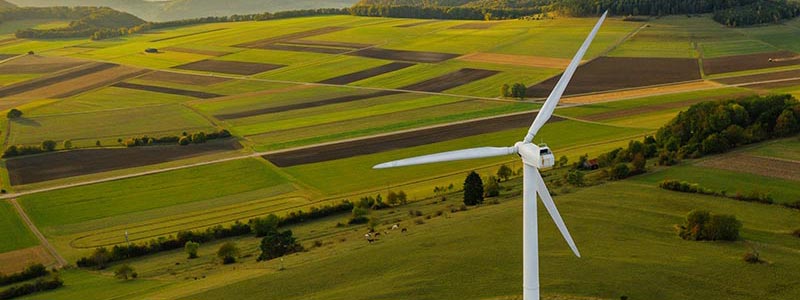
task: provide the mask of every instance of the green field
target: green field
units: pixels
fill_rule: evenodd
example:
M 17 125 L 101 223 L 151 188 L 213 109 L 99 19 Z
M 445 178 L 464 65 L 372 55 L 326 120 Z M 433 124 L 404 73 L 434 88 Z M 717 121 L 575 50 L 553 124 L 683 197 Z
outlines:
M 764 156 L 777 158 L 791 160 L 800 161 L 800 139 L 787 139 L 772 143 L 752 149 L 749 153 L 760 156 Z
M 38 241 L 23 222 L 14 208 L 8 201 L 0 201 L 0 253 L 21 249 L 38 245 Z
M 147 211 L 144 218 L 152 218 L 162 216 L 159 210 L 175 205 L 215 200 L 224 197 L 258 190 L 262 193 L 269 194 L 269 190 L 289 183 L 287 180 L 264 163 L 254 159 L 245 159 L 140 177 L 25 196 L 20 199 L 21 203 L 37 225 L 46 228 L 48 232 L 60 232 L 66 229 L 65 225 Z

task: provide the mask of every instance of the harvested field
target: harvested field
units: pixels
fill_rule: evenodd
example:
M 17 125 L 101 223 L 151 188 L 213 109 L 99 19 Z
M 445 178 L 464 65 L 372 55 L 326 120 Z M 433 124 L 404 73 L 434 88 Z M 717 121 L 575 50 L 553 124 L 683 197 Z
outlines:
M 29 248 L 11 251 L 10 252 L 0 253 L 0 273 L 8 274 L 18 272 L 23 270 L 31 264 L 34 263 L 41 263 L 46 266 L 48 266 L 56 262 L 43 246 L 36 246 Z
M 697 164 L 699 166 L 707 167 L 745 173 L 790 180 L 800 181 L 800 162 L 780 159 L 755 156 L 744 154 L 729 154 L 705 160 Z
M 198 54 L 212 56 L 223 56 L 231 53 L 229 52 L 218 51 L 206 50 L 194 49 L 178 47 L 167 47 L 160 50 L 171 51 L 186 53 Z
M 150 146 L 115 149 L 93 149 L 68 151 L 10 159 L 6 161 L 9 177 L 12 185 L 21 185 L 57 179 L 103 172 L 150 165 L 210 154 L 240 149 L 241 147 L 237 141 L 233 139 L 222 141 L 213 141 L 203 144 L 194 144 L 187 146 L 172 145 L 168 146 Z
M 395 71 L 409 67 L 416 64 L 411 63 L 401 62 L 394 62 L 388 64 L 369 69 L 348 74 L 332 78 L 326 80 L 320 81 L 320 83 L 331 84 L 338 84 L 343 85 L 358 81 L 383 74 Z
M 431 20 L 427 21 L 424 21 L 412 23 L 397 25 L 393 27 L 404 28 L 414 27 L 418 26 L 425 25 L 433 23 L 440 22 L 440 20 Z
M 283 67 L 283 65 L 268 64 L 262 63 L 243 62 L 233 61 L 207 60 L 203 60 L 174 67 L 174 68 L 187 70 L 202 71 L 215 72 L 242 75 L 252 75 Z
M 315 101 L 260 109 L 228 114 L 223 114 L 215 115 L 216 118 L 223 120 L 241 118 L 264 114 L 274 113 L 321 106 L 355 101 L 391 95 L 401 93 L 397 91 L 378 91 L 372 93 L 343 96 Z M 399 88 L 403 90 L 409 90 L 431 92 L 440 92 L 494 75 L 499 71 L 464 68 L 458 71 L 404 87 Z
M 787 87 L 800 86 L 800 79 L 796 79 L 794 80 L 788 80 L 772 82 L 761 83 L 753 84 L 743 85 L 743 87 L 755 89 L 763 89 L 761 90 L 774 89 Z
M 560 102 L 567 104 L 583 104 L 604 102 L 616 100 L 652 96 L 662 94 L 669 94 L 722 87 L 723 86 L 711 81 L 697 81 L 695 82 L 660 86 L 637 89 L 618 91 L 580 96 L 566 97 L 562 98 Z
M 579 67 L 564 95 L 572 95 L 604 91 L 664 84 L 697 80 L 701 78 L 696 59 L 668 58 L 644 58 L 622 57 L 600 57 Z M 528 97 L 547 97 L 561 76 L 558 75 L 528 88 Z
M 325 27 L 301 32 L 294 33 L 251 42 L 235 45 L 236 47 L 255 48 L 261 48 L 275 43 L 287 41 L 325 34 L 343 30 L 348 28 L 344 27 Z
M 31 90 L 15 95 L 15 97 L 30 98 L 65 98 L 77 95 L 88 91 L 107 86 L 111 84 L 133 78 L 149 72 L 149 70 L 141 69 L 125 66 L 114 66 L 111 68 L 59 82 L 33 90 Z
M 16 54 L 0 54 L 0 60 L 3 60 L 17 56 Z
M 741 76 L 731 77 L 716 79 L 714 81 L 722 83 L 731 85 L 747 83 L 752 83 L 756 82 L 777 80 L 795 78 L 800 78 L 800 70 L 790 70 L 784 71 L 767 73 Z
M 229 78 L 196 75 L 179 73 L 158 71 L 140 77 L 139 79 L 151 81 L 166 82 L 179 84 L 194 85 L 207 86 L 229 81 Z
M 430 52 L 411 51 L 403 50 L 398 50 L 375 48 L 369 48 L 347 53 L 347 55 L 359 56 L 379 59 L 392 60 L 427 63 L 433 63 L 445 61 L 460 56 L 457 54 Z
M 454 26 L 449 28 L 450 29 L 489 29 L 494 26 L 497 22 L 469 22 L 471 23 L 467 23 Z
M 492 76 L 500 72 L 500 71 L 465 68 L 454 72 L 450 73 L 418 83 L 403 87 L 400 89 L 408 90 L 432 92 L 440 92 Z
M 320 47 L 316 47 L 299 45 L 287 44 L 272 44 L 261 47 L 261 49 L 276 50 L 284 51 L 305 52 L 327 54 L 341 54 L 352 51 L 354 50 L 350 49 L 336 48 Z
M 213 116 L 221 120 L 235 119 L 265 114 L 282 112 L 286 111 L 309 108 L 340 103 L 344 103 L 366 99 L 391 95 L 401 93 L 394 91 L 379 91 L 371 93 L 352 95 L 343 96 L 332 98 L 309 102 L 299 103 L 281 106 L 245 111 L 236 113 L 215 115 Z
M 204 99 L 214 98 L 224 96 L 217 94 L 203 92 L 178 89 L 165 87 L 146 85 L 130 83 L 122 82 L 111 85 L 115 87 L 132 89 L 148 91 L 161 93 L 178 95 Z
M 107 63 L 94 63 L 78 69 L 69 71 L 52 76 L 24 82 L 6 87 L 0 89 L 0 97 L 7 97 L 13 95 L 25 94 L 40 89 L 49 89 L 58 84 L 63 82 L 72 81 L 80 77 L 117 67 L 119 65 Z M 59 91 L 52 91 L 58 93 Z
M 175 36 L 158 39 L 150 41 L 151 42 L 157 42 L 169 40 L 186 37 L 191 36 L 208 33 L 224 30 L 229 29 L 227 28 L 218 28 L 214 29 L 198 32 L 186 34 Z
M 568 59 L 534 56 L 488 53 L 473 53 L 457 58 L 460 60 L 482 63 L 487 63 L 507 65 L 536 67 L 564 69 L 571 61 Z
M 752 54 L 706 59 L 703 60 L 703 68 L 706 75 L 725 73 L 750 70 L 796 65 L 800 64 L 800 60 L 792 59 L 785 59 L 797 57 L 796 53 L 788 51 L 775 52 Z
M 280 167 L 285 167 L 333 160 L 423 145 L 471 136 L 517 128 L 522 128 L 530 126 L 531 118 L 531 112 L 526 112 L 517 114 L 455 124 L 385 135 L 377 137 L 356 140 L 276 153 L 263 156 L 267 160 Z M 554 116 L 549 122 L 556 122 L 564 120 Z
M 345 48 L 358 49 L 374 46 L 370 44 L 352 43 L 343 42 L 327 41 L 303 40 L 293 40 L 289 43 L 296 45 L 316 46 L 333 47 Z
M 0 73 L 5 74 L 38 74 L 58 72 L 59 71 L 89 63 L 90 62 L 70 58 L 60 57 L 46 57 L 34 55 L 26 55 L 26 56 L 1 64 L 0 65 Z

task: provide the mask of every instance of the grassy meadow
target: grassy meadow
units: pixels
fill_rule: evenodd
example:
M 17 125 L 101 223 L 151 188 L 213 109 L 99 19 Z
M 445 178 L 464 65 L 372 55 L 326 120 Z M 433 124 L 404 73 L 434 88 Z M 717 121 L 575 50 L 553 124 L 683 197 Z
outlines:
M 0 253 L 16 250 L 38 245 L 38 241 L 23 222 L 14 208 L 11 203 L 10 203 L 4 201 L 0 203 Z

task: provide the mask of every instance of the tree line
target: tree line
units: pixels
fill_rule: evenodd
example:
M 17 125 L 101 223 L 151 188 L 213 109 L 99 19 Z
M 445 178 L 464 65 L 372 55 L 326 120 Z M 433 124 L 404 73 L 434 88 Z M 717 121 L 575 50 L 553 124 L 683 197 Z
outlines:
M 128 13 L 117 11 L 107 7 L 19 7 L 0 11 L 0 23 L 8 21 L 32 19 L 65 19 L 74 20 L 67 26 L 62 28 L 42 29 L 26 29 L 18 30 L 15 34 L 17 38 L 34 38 L 38 39 L 59 38 L 79 38 L 92 37 L 96 33 L 102 31 L 124 31 L 131 27 L 145 23 L 145 21 Z

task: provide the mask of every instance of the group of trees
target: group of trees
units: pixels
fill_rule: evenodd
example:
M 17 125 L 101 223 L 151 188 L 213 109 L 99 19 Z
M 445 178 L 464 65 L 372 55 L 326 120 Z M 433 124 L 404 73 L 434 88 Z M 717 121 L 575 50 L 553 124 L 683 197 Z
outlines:
M 107 7 L 18 7 L 0 11 L 0 23 L 6 21 L 32 19 L 69 19 L 73 20 L 67 27 L 47 29 L 23 29 L 16 32 L 17 38 L 70 38 L 85 37 L 98 38 L 105 35 L 103 32 L 124 31 L 128 28 L 143 24 L 145 21 L 131 14 L 114 10 Z
M 785 19 L 789 19 L 800 16 L 800 5 L 796 2 L 789 2 L 785 0 L 758 0 L 748 4 L 716 10 L 713 15 L 714 20 L 729 27 L 733 27 L 769 23 L 776 23 Z
M 49 275 L 51 271 L 48 271 L 44 265 L 39 263 L 28 266 L 25 270 L 20 272 L 7 275 L 0 273 L 0 286 L 4 286 L 20 282 L 27 281 L 32 279 Z
M 43 291 L 53 290 L 63 286 L 63 281 L 57 276 L 53 276 L 48 278 L 40 278 L 34 281 L 10 287 L 10 288 L 0 291 L 0 300 L 11 299 L 24 296 Z
M 747 193 L 745 193 L 738 191 L 736 193 L 730 194 L 723 190 L 721 191 L 705 188 L 696 183 L 691 183 L 684 181 L 666 179 L 659 184 L 659 188 L 686 193 L 695 193 L 723 197 L 750 202 L 758 202 L 768 204 L 772 204 L 775 202 L 769 193 L 763 193 L 758 191 L 754 191 Z
M 183 132 L 181 136 L 174 136 L 152 137 L 146 136 L 129 138 L 124 140 L 121 139 L 117 141 L 128 147 L 147 146 L 165 144 L 175 144 L 184 145 L 205 143 L 208 140 L 231 137 L 231 133 L 225 129 L 219 129 L 217 132 L 206 133 L 202 131 L 194 133 Z
M 610 179 L 615 180 L 623 179 L 630 176 L 646 172 L 646 162 L 648 158 L 652 158 L 656 156 L 657 152 L 656 139 L 651 136 L 647 136 L 641 141 L 630 141 L 627 148 L 617 148 L 613 150 L 599 155 L 595 160 L 598 168 L 603 168 L 603 171 Z M 583 155 L 573 165 L 573 170 L 567 173 L 567 181 L 576 186 L 583 185 L 583 173 L 580 171 L 594 168 L 588 162 L 588 155 Z
M 300 210 L 291 212 L 282 218 L 272 215 L 250 219 L 248 223 L 235 222 L 227 227 L 220 225 L 208 228 L 203 231 L 179 231 L 176 236 L 160 237 L 146 242 L 112 246 L 110 250 L 105 247 L 96 248 L 90 256 L 81 258 L 77 262 L 78 267 L 87 268 L 91 267 L 101 269 L 105 268 L 108 263 L 147 255 L 165 251 L 183 248 L 190 256 L 195 255 L 199 244 L 221 239 L 255 233 L 259 237 L 264 236 L 273 229 L 270 228 L 294 224 L 313 219 L 320 218 L 348 211 L 353 208 L 353 203 L 346 200 L 338 204 L 310 208 L 308 212 Z M 189 242 L 198 244 L 194 245 Z
M 10 119 L 16 119 L 22 117 L 23 113 L 23 112 L 15 108 L 11 108 L 7 114 L 7 118 Z
M 697 158 L 707 154 L 723 153 L 737 146 L 761 141 L 772 138 L 789 136 L 800 132 L 800 103 L 790 95 L 771 95 L 767 96 L 755 96 L 731 100 L 703 102 L 694 105 L 658 130 L 656 136 L 660 163 L 668 165 L 681 158 Z
M 41 144 L 37 146 L 27 145 L 12 145 L 7 148 L 4 152 L 2 157 L 6 158 L 27 155 L 36 154 L 55 151 L 57 146 L 56 142 L 52 140 L 44 140 Z
M 378 5 L 357 4 L 349 9 L 350 14 L 358 16 L 385 17 L 402 18 L 435 19 L 485 20 L 496 19 L 514 19 L 541 13 L 543 12 L 542 7 L 535 6 L 516 8 L 492 8 L 461 6 L 427 6 L 405 5 Z
M 718 241 L 735 241 L 739 239 L 739 232 L 742 226 L 741 222 L 737 220 L 735 216 L 731 215 L 723 215 L 711 214 L 710 212 L 701 210 L 693 210 L 687 216 L 685 225 L 679 225 L 679 233 L 680 237 L 686 240 L 701 241 L 701 240 Z
M 503 84 L 501 87 L 501 96 L 507 98 L 517 98 L 523 100 L 526 96 L 527 91 L 527 87 L 522 83 L 515 83 L 510 86 L 507 84 Z

